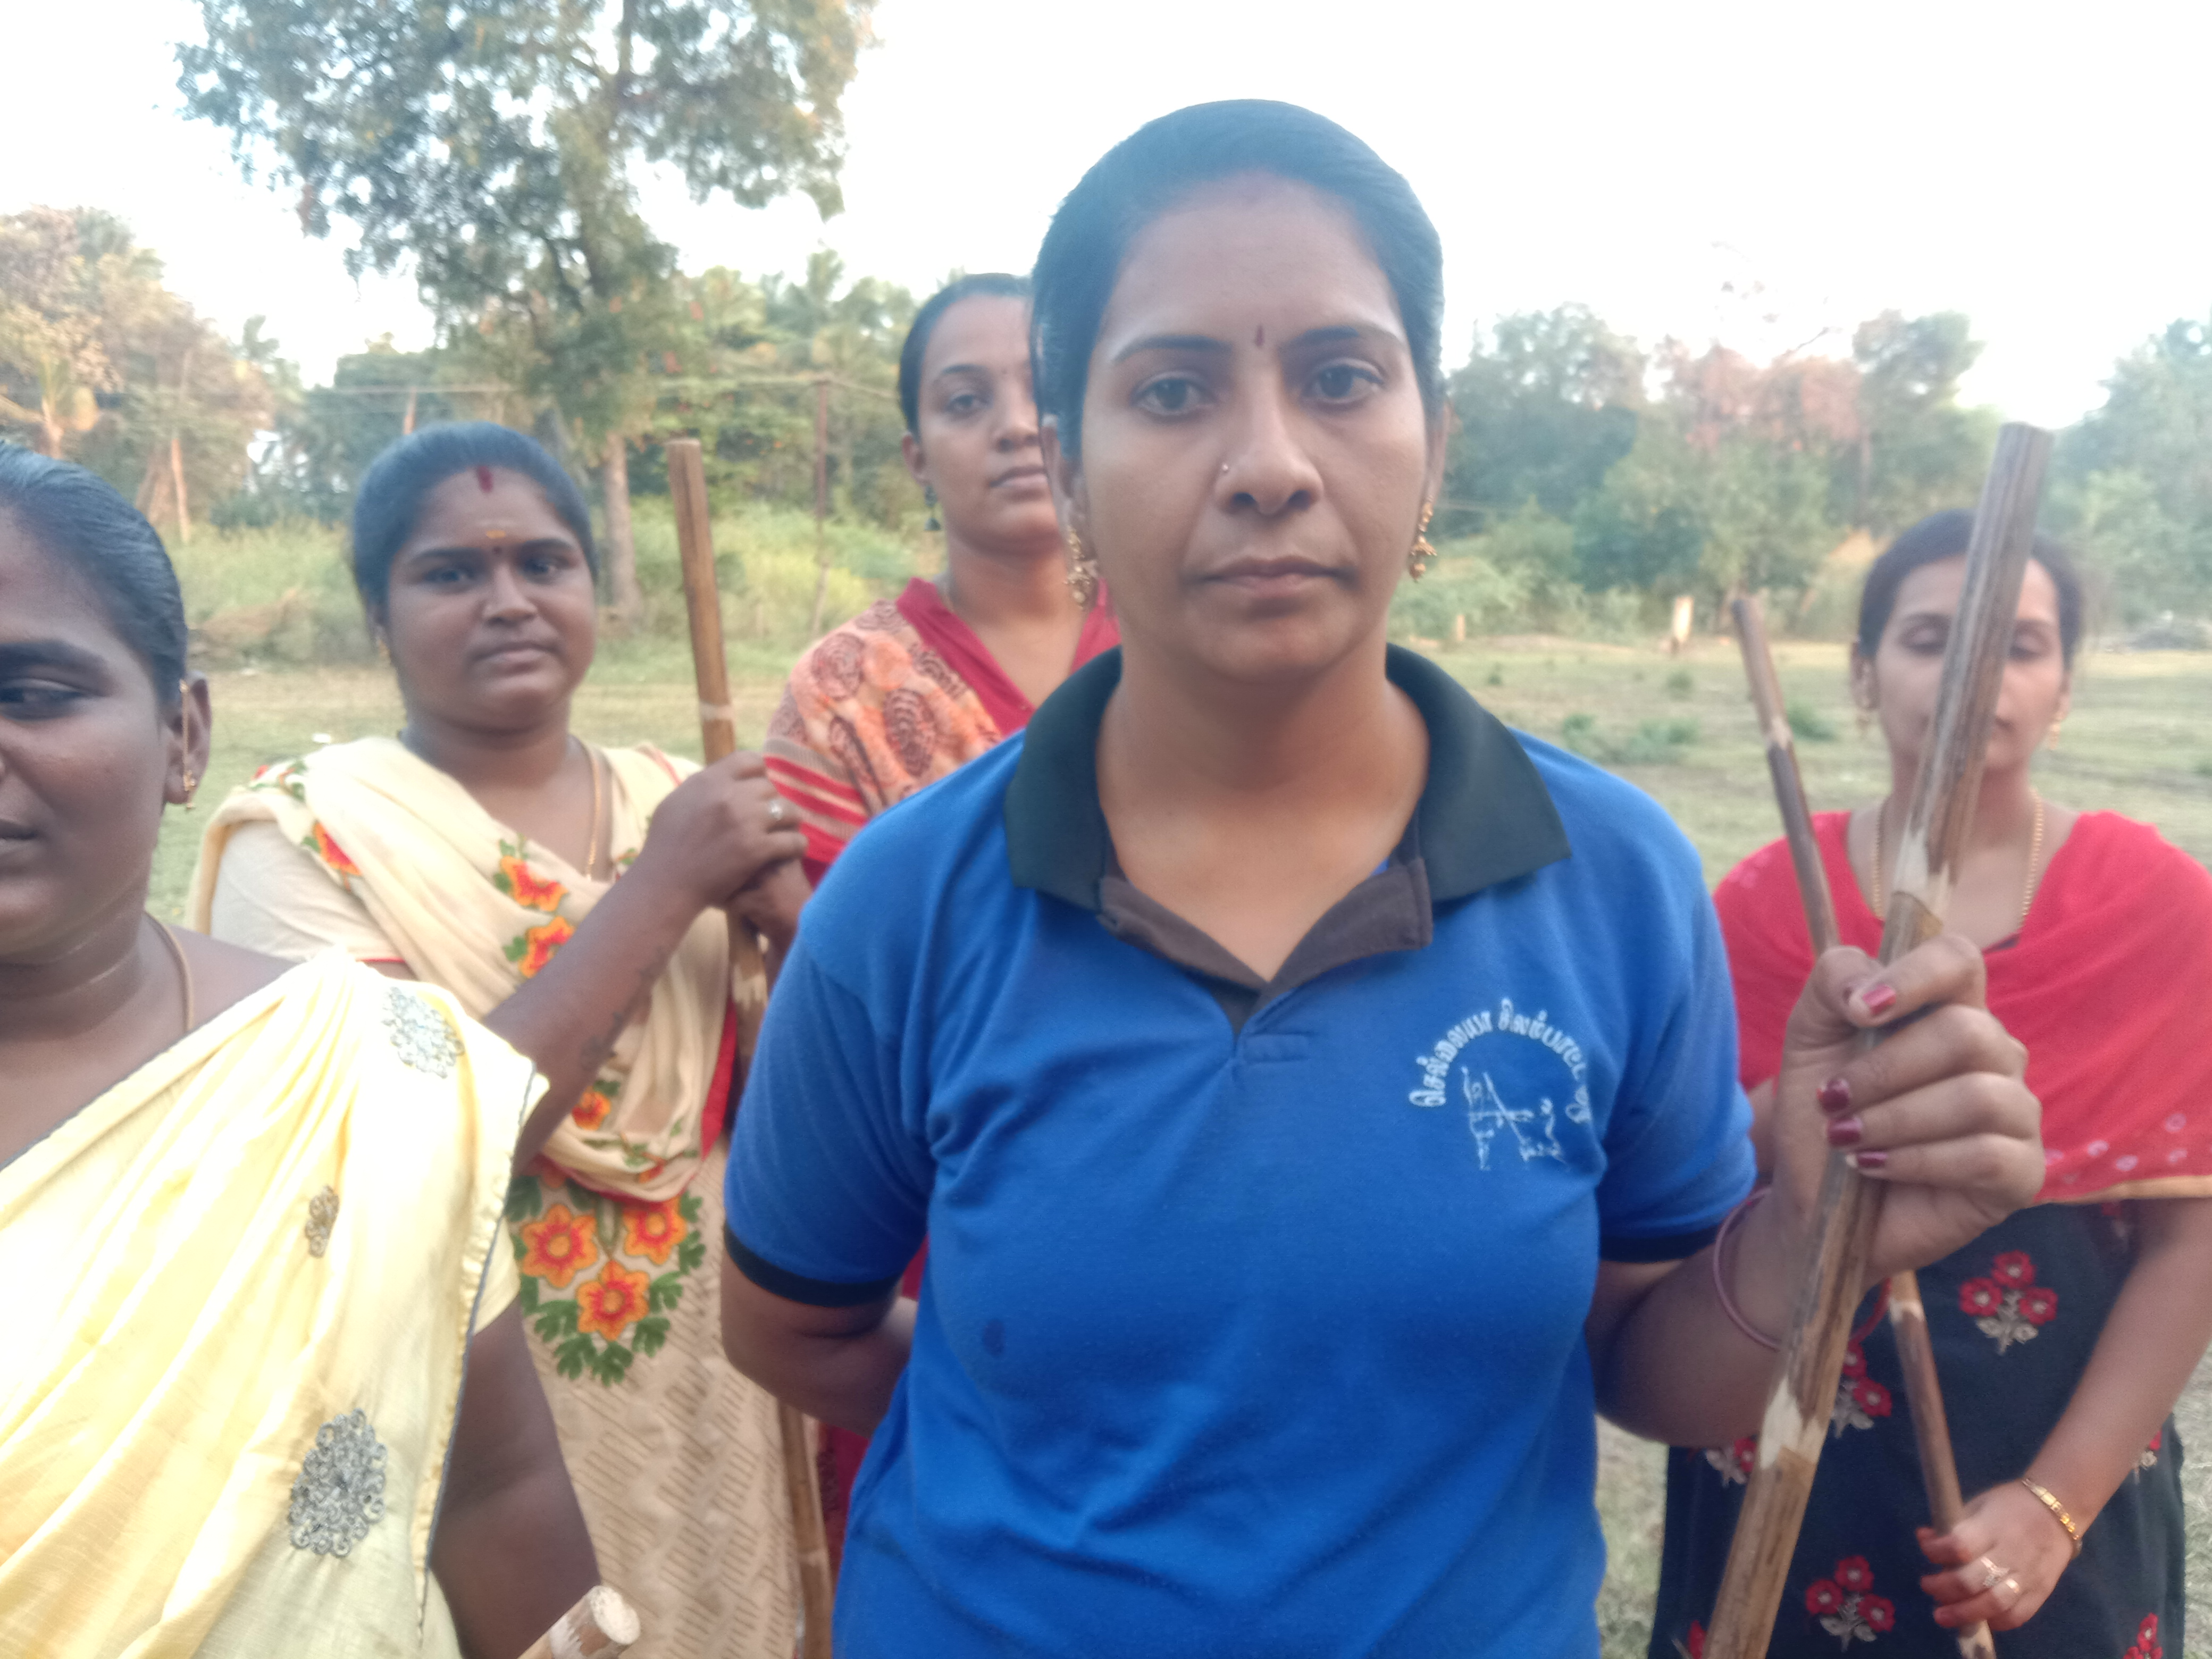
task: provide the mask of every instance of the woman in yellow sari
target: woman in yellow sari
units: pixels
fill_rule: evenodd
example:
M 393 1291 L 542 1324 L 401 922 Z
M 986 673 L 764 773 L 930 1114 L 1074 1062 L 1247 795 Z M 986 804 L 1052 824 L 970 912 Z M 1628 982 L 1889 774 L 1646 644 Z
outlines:
M 531 1065 L 435 991 L 392 985 L 333 957 L 299 968 L 161 926 L 143 908 L 162 808 L 189 800 L 209 748 L 205 684 L 185 673 L 185 621 L 173 574 L 149 525 L 83 470 L 0 446 L 0 1238 L 11 1273 L 9 1335 L 0 1358 L 0 1653 L 96 1659 L 298 1653 L 513 1659 L 596 1580 L 592 1553 L 526 1352 L 513 1271 L 495 1246 L 515 1139 L 539 1090 Z
M 353 573 L 398 679 L 408 723 L 396 738 L 368 738 L 269 766 L 212 816 L 194 885 L 194 924 L 272 955 L 302 957 L 333 946 L 394 976 L 438 985 L 540 1066 L 554 1106 L 528 1132 L 507 1213 L 530 1344 L 608 1580 L 640 1604 L 649 1635 L 639 1659 L 788 1656 L 794 1631 L 796 1572 L 772 1400 L 722 1362 L 709 1263 L 720 1232 L 723 1118 L 766 996 L 762 975 L 732 983 L 726 908 L 765 934 L 771 957 L 787 941 L 805 890 L 795 860 L 804 840 L 751 755 L 701 769 L 646 747 L 600 750 L 569 732 L 569 702 L 592 657 L 596 611 L 589 519 L 572 483 L 537 444 L 507 428 L 470 422 L 427 428 L 387 450 L 363 478 L 354 519 Z

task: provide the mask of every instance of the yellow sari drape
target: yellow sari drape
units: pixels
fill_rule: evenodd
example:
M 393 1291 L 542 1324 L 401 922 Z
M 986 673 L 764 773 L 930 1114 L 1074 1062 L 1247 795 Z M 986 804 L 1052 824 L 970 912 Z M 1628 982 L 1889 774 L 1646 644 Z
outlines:
M 493 818 L 458 781 L 389 738 L 370 737 L 268 768 L 222 805 L 207 829 L 187 915 L 192 927 L 207 930 L 224 846 L 237 824 L 266 819 L 314 856 L 331 879 L 360 902 L 419 979 L 450 988 L 473 1018 L 485 1018 L 550 959 L 613 884 L 586 878 L 548 848 L 523 842 Z M 702 1117 L 717 1060 L 725 1011 L 734 994 L 744 1033 L 754 1030 L 767 994 L 764 981 L 731 986 L 726 922 L 712 911 L 695 921 L 653 992 L 647 1017 L 627 1026 L 594 1087 L 544 1147 L 548 1159 L 599 1192 L 652 1202 L 684 1192 L 702 1158 Z M 610 791 L 611 842 L 618 868 L 637 855 L 653 810 L 692 768 L 648 747 L 604 751 L 618 787 Z
M 513 1295 L 513 1264 L 496 1249 L 514 1139 L 539 1085 L 532 1066 L 432 988 L 398 985 L 333 956 L 298 967 L 208 1022 L 0 1168 L 0 1242 L 11 1265 L 10 1336 L 0 1347 L 0 1653 L 84 1659 L 307 1654 L 334 1659 L 456 1652 L 449 1616 L 426 1561 L 472 1327 Z

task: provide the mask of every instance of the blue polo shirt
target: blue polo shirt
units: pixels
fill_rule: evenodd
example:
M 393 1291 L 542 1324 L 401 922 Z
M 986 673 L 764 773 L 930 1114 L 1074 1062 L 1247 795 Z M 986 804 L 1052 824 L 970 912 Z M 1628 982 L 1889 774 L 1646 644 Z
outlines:
M 1073 676 L 1019 736 L 883 817 L 854 842 L 814 899 L 769 1006 L 728 1162 L 729 1251 L 757 1283 L 802 1302 L 848 1306 L 885 1293 L 927 1231 L 931 1251 L 909 1362 L 854 1492 L 836 1625 L 841 1656 L 1594 1656 L 1604 1549 L 1595 1512 L 1593 1383 L 1582 1332 L 1600 1260 L 1668 1261 L 1698 1250 L 1753 1180 L 1723 953 L 1694 853 L 1648 797 L 1578 759 L 1507 731 L 1433 664 L 1394 648 L 1388 670 L 1429 724 L 1431 775 L 1402 845 L 1265 983 L 1120 878 L 1096 791 L 1095 736 L 1121 669 L 1114 652 Z

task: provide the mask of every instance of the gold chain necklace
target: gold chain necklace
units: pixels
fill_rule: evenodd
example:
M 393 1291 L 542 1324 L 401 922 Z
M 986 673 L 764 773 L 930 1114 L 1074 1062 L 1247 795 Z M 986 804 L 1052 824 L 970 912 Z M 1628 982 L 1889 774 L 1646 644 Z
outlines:
M 2025 925 L 2039 879 L 2041 855 L 2045 828 L 2045 805 L 2039 793 L 2036 792 L 2028 866 L 2014 932 Z M 1877 916 L 1885 918 L 1884 883 L 1885 860 L 1883 821 L 1887 799 L 1877 806 L 1874 829 L 1874 846 L 1872 908 Z

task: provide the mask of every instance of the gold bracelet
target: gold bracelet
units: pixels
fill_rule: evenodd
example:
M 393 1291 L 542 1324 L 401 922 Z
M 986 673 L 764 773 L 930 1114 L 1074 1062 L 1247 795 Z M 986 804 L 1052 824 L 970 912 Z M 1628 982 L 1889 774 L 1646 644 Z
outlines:
M 2071 1540 L 2073 1556 L 2078 1558 L 2083 1547 L 2082 1537 L 2075 1522 L 2058 1498 L 2046 1488 L 2027 1476 L 2021 1476 L 2018 1481 L 2043 1504 Z

